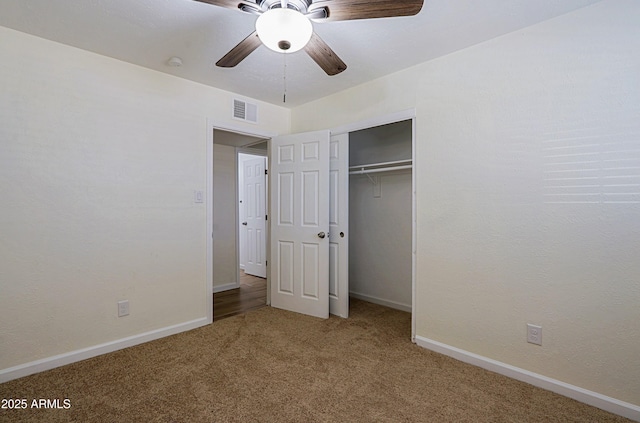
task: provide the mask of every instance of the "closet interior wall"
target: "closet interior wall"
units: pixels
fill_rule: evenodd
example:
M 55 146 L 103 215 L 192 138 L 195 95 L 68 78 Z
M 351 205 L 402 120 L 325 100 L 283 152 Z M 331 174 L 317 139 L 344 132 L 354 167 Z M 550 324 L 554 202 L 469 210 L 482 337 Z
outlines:
M 349 296 L 411 312 L 412 294 L 412 171 L 410 167 L 412 158 L 412 121 L 408 120 L 349 133 L 349 165 L 351 172 L 349 180 Z M 361 169 L 373 169 L 370 173 Z M 386 165 L 375 166 L 381 162 Z

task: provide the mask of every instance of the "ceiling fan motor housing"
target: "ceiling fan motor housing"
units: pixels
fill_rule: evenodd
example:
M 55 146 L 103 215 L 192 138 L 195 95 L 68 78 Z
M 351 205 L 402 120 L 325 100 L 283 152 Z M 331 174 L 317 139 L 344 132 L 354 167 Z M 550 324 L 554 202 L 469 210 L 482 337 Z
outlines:
M 287 0 L 287 8 L 296 10 L 304 14 L 306 14 L 311 3 L 311 1 L 305 0 Z M 260 8 L 264 11 L 275 8 L 281 8 L 281 0 L 263 0 L 259 2 Z

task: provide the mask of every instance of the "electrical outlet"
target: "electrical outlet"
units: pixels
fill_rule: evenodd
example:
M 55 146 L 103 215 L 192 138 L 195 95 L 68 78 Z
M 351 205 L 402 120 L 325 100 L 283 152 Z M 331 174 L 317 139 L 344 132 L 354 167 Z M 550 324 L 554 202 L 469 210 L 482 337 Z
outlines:
M 118 301 L 118 317 L 121 317 L 129 315 L 129 302 L 128 300 Z
M 542 327 L 540 326 L 531 324 L 527 324 L 527 342 L 538 345 L 542 345 Z

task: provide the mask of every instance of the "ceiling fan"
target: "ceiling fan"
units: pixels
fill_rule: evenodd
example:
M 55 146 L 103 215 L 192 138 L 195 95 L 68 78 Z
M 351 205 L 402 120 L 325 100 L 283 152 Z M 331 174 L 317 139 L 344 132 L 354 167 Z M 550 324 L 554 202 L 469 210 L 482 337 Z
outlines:
M 232 49 L 215 64 L 220 67 L 234 67 L 262 44 L 275 51 L 283 53 L 290 53 L 302 49 L 329 75 L 337 75 L 348 67 L 325 42 L 313 31 L 311 21 L 320 22 L 379 18 L 416 15 L 423 7 L 423 0 L 195 0 L 197 1 L 257 15 L 256 30 Z

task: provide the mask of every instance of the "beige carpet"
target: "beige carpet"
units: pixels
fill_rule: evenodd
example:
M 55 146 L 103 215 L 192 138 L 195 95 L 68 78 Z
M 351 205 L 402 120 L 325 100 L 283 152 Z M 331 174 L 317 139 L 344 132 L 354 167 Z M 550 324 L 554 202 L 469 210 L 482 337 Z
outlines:
M 410 314 L 359 301 L 352 301 L 350 318 L 321 320 L 267 307 L 220 321 L 206 327 L 0 385 L 1 398 L 21 398 L 70 399 L 71 409 L 0 410 L 0 421 L 5 422 L 599 422 L 624 422 L 628 420 L 560 396 L 457 361 L 421 348 L 410 342 Z

